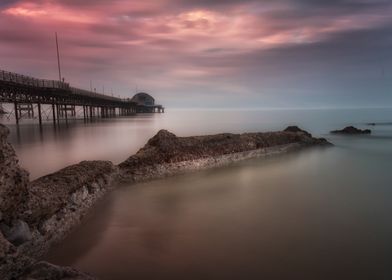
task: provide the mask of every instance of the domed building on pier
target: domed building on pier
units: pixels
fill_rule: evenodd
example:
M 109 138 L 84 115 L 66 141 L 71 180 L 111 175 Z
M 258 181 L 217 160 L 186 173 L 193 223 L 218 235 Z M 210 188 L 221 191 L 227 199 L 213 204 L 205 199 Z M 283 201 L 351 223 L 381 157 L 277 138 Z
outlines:
M 152 96 L 147 93 L 143 92 L 142 92 L 135 94 L 130 101 L 136 103 L 137 107 L 137 112 L 142 113 L 151 113 L 156 112 L 163 113 L 164 109 L 162 105 L 157 105 L 155 104 L 155 100 Z
M 155 99 L 150 95 L 146 93 L 142 92 L 136 94 L 132 97 L 131 101 L 136 103 L 137 105 L 146 106 L 154 106 L 155 104 Z

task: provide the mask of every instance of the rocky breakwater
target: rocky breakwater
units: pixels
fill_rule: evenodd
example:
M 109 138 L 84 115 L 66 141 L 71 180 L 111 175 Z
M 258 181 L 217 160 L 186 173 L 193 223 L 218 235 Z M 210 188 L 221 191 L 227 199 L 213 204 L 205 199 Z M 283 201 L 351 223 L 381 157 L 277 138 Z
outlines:
M 305 147 L 314 146 L 331 145 L 328 141 L 322 138 L 315 138 L 307 132 L 295 126 L 291 126 L 282 131 L 276 132 L 233 134 L 226 133 L 214 135 L 187 137 L 179 137 L 165 130 L 161 130 L 152 138 L 148 142 L 144 147 L 135 154 L 119 165 L 121 179 L 127 181 L 137 182 L 176 174 L 191 170 L 195 170 L 226 165 L 233 162 L 250 158 L 259 157 L 296 150 Z
M 19 166 L 14 150 L 7 141 L 8 129 L 0 124 L 0 279 L 92 279 L 91 276 L 70 268 L 56 266 L 36 259 L 46 253 L 50 246 L 64 238 L 70 230 L 76 227 L 96 202 L 119 181 L 136 182 L 172 175 L 187 171 L 225 165 L 235 161 L 291 151 L 310 146 L 331 145 L 324 139 L 319 139 L 296 127 L 288 127 L 285 131 L 262 133 L 224 134 L 190 137 L 179 137 L 165 130 L 161 130 L 139 151 L 118 166 L 106 161 L 86 161 L 65 168 L 57 172 L 29 182 L 28 173 Z

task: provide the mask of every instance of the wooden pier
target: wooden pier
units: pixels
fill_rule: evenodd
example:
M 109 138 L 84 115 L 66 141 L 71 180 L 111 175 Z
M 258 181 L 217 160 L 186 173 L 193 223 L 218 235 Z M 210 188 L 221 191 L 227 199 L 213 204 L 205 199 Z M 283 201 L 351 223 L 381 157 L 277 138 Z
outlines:
M 68 120 L 68 117 L 75 118 L 77 114 L 77 107 L 83 111 L 83 118 L 86 120 L 98 117 L 106 118 L 118 116 L 128 116 L 137 113 L 164 113 L 164 108 L 160 105 L 146 105 L 136 102 L 129 98 L 125 99 L 115 97 L 73 87 L 62 81 L 39 79 L 6 71 L 0 70 L 0 103 L 13 103 L 16 123 L 22 118 L 35 118 L 34 112 L 36 107 L 39 123 L 42 124 L 42 105 L 50 105 L 51 111 L 51 119 L 55 123 L 62 119 Z

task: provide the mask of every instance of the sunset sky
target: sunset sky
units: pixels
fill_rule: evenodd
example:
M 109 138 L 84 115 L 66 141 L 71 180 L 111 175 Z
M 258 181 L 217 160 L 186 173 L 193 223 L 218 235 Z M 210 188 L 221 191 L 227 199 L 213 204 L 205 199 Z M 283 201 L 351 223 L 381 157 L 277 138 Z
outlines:
M 38 77 L 57 79 L 57 67 L 54 31 L 58 31 L 63 75 L 72 85 L 88 89 L 91 79 L 97 91 L 113 92 L 124 97 L 133 95 L 136 89 L 149 92 L 161 103 L 169 107 L 315 107 L 392 106 L 392 1 L 388 0 L 226 0 L 150 0 L 136 1 L 114 0 L 40 0 L 34 1 L 0 0 L 0 68 Z

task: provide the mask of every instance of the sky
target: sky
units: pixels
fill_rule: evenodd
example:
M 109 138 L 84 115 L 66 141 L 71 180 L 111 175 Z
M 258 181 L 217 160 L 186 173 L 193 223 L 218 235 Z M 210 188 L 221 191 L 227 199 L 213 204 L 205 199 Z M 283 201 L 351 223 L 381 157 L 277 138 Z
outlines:
M 384 0 L 174 0 L 145 0 L 141 1 L 115 0 L 110 1 L 102 0 L 0 0 L 0 69 L 16 72 L 41 78 L 58 79 L 54 33 L 58 32 L 63 78 L 73 86 L 90 89 L 90 82 L 97 91 L 128 98 L 138 91 L 144 91 L 153 95 L 160 104 L 173 108 L 291 108 L 358 107 L 392 107 L 392 0 Z

